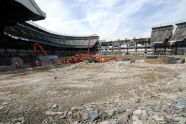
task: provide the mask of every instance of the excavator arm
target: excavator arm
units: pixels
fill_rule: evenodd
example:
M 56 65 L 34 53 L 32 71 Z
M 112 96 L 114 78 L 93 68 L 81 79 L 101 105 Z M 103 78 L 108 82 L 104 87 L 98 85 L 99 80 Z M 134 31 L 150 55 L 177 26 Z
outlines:
M 35 43 L 34 46 L 34 52 L 35 56 L 37 52 L 37 47 L 39 47 L 42 51 L 44 54 L 44 56 L 48 56 L 48 54 L 47 53 L 39 43 Z

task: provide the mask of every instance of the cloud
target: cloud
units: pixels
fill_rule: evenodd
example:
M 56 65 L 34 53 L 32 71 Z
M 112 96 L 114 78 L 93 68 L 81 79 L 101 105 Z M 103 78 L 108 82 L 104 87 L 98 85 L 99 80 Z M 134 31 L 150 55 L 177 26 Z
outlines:
M 181 0 L 177 1 L 171 0 L 35 0 L 41 8 L 47 14 L 47 18 L 42 21 L 37 21 L 36 23 L 48 29 L 62 34 L 81 35 L 87 35 L 96 34 L 100 36 L 100 39 L 113 40 L 129 38 L 138 37 L 150 37 L 150 33 L 152 25 L 170 22 L 174 23 L 176 20 L 185 19 L 185 14 L 186 8 L 183 6 L 186 5 L 186 0 Z

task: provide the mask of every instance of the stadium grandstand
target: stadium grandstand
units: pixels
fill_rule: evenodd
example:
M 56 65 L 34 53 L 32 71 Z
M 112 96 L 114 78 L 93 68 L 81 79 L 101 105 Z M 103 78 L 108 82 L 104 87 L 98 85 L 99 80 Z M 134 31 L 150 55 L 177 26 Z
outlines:
M 172 25 L 165 25 L 161 26 L 153 27 L 151 33 L 151 44 L 154 48 L 154 53 L 157 54 L 165 54 L 165 53 L 168 43 L 167 43 L 172 36 L 174 28 L 174 26 Z
M 129 39 L 113 41 L 101 42 L 99 42 L 99 52 L 96 53 L 99 55 L 113 55 L 111 56 L 120 55 L 142 55 L 147 53 L 151 53 L 152 51 L 150 43 L 150 38 L 132 38 L 134 39 Z
M 177 27 L 174 33 L 173 37 L 171 37 L 170 41 L 184 41 L 186 38 L 186 22 L 180 22 L 182 23 L 177 23 L 176 25 Z
M 166 25 L 164 26 L 158 27 L 154 27 L 152 28 L 151 37 L 151 42 L 154 43 L 162 43 L 166 41 L 166 40 L 171 38 L 173 30 L 173 25 Z
M 5 11 L 8 8 L 12 8 L 10 12 L 1 14 L 3 15 L 0 28 L 1 28 L 0 37 L 0 45 L 1 43 L 0 50 L 1 56 L 30 56 L 34 55 L 33 46 L 34 43 L 40 43 L 45 50 L 46 50 L 48 54 L 54 54 L 64 56 L 87 52 L 87 48 L 90 48 L 93 54 L 96 50 L 96 44 L 98 43 L 99 37 L 100 36 L 95 35 L 85 36 L 81 36 L 63 35 L 49 31 L 32 22 L 33 21 L 44 19 L 47 15 L 43 12 L 41 10 L 35 2 L 34 0 L 13 0 L 15 1 L 9 0 L 3 0 L 1 4 L 1 12 Z M 43 51 L 39 51 L 40 54 Z
M 166 25 L 157 27 L 153 27 L 152 29 L 151 36 L 151 42 L 152 46 L 154 49 L 154 53 L 157 54 L 185 54 L 186 50 L 186 23 L 184 20 L 183 22 L 177 23 L 176 26 L 170 25 Z
M 150 38 L 138 38 L 122 40 L 114 41 L 100 42 L 98 46 L 99 46 L 99 50 L 98 55 L 124 55 L 129 54 L 131 55 L 148 54 L 169 55 L 177 54 L 181 55 L 186 54 L 186 21 L 181 21 L 181 22 L 174 24 L 168 24 L 156 26 L 152 27 L 151 36 Z
M 174 49 L 175 49 L 173 54 L 186 54 L 186 22 L 181 22 L 176 24 L 176 28 L 174 34 L 171 38 L 169 42 L 170 42 L 170 46 L 174 47 Z
M 10 26 L 6 26 L 4 29 L 4 36 L 5 34 L 4 42 L 8 42 L 7 43 L 4 43 L 4 48 L 9 49 L 7 48 L 11 48 L 11 46 L 15 46 L 13 47 L 18 49 L 25 48 L 26 48 L 27 51 L 31 51 L 27 53 L 33 54 L 32 49 L 33 49 L 32 44 L 37 42 L 38 43 L 42 44 L 42 45 L 48 52 L 49 53 L 53 54 L 54 53 L 64 55 L 72 55 L 75 53 L 82 52 L 86 52 L 88 47 L 93 48 L 94 46 L 98 41 L 99 37 L 95 35 L 87 36 L 72 36 L 62 35 L 55 33 L 53 33 L 33 23 L 29 22 L 26 22 L 22 23 L 17 23 L 16 25 Z M 15 48 L 13 51 L 17 51 Z M 89 41 L 90 39 L 90 43 Z

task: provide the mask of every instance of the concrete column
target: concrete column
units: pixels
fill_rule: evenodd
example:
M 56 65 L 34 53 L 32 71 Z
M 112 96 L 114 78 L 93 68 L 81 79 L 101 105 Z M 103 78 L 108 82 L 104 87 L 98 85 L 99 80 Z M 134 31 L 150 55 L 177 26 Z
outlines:
M 101 49 L 102 43 L 99 43 L 99 47 L 98 45 L 99 48 L 98 52 L 101 52 L 103 50 Z
M 164 46 L 164 56 L 166 54 L 166 50 L 167 44 L 165 41 Z
M 128 53 L 128 48 L 129 46 L 127 41 L 127 43 L 127 55 Z
M 121 51 L 121 41 L 119 44 L 120 46 L 119 47 L 119 51 Z
M 111 42 L 112 46 L 112 54 L 114 50 L 113 51 L 114 45 L 114 44 L 115 43 Z
M 177 55 L 177 42 L 175 42 L 175 55 Z
M 137 41 L 134 40 L 135 44 L 135 50 L 137 54 Z
M 107 51 L 109 51 L 109 42 L 107 45 Z
M 147 48 L 148 40 L 146 41 L 144 41 L 145 53 L 147 53 Z

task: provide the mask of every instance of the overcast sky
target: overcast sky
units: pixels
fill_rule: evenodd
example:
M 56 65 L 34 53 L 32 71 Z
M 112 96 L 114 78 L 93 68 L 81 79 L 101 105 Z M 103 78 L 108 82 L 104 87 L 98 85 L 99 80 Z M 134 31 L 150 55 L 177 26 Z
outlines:
M 150 37 L 151 27 L 158 24 L 170 23 L 174 23 L 178 20 L 186 19 L 186 0 L 35 0 L 39 6 L 46 14 L 46 19 L 41 21 L 37 21 L 36 23 L 43 27 L 55 32 L 63 34 L 80 35 L 87 35 L 96 34 L 100 36 L 100 39 L 113 40 L 129 38 Z

